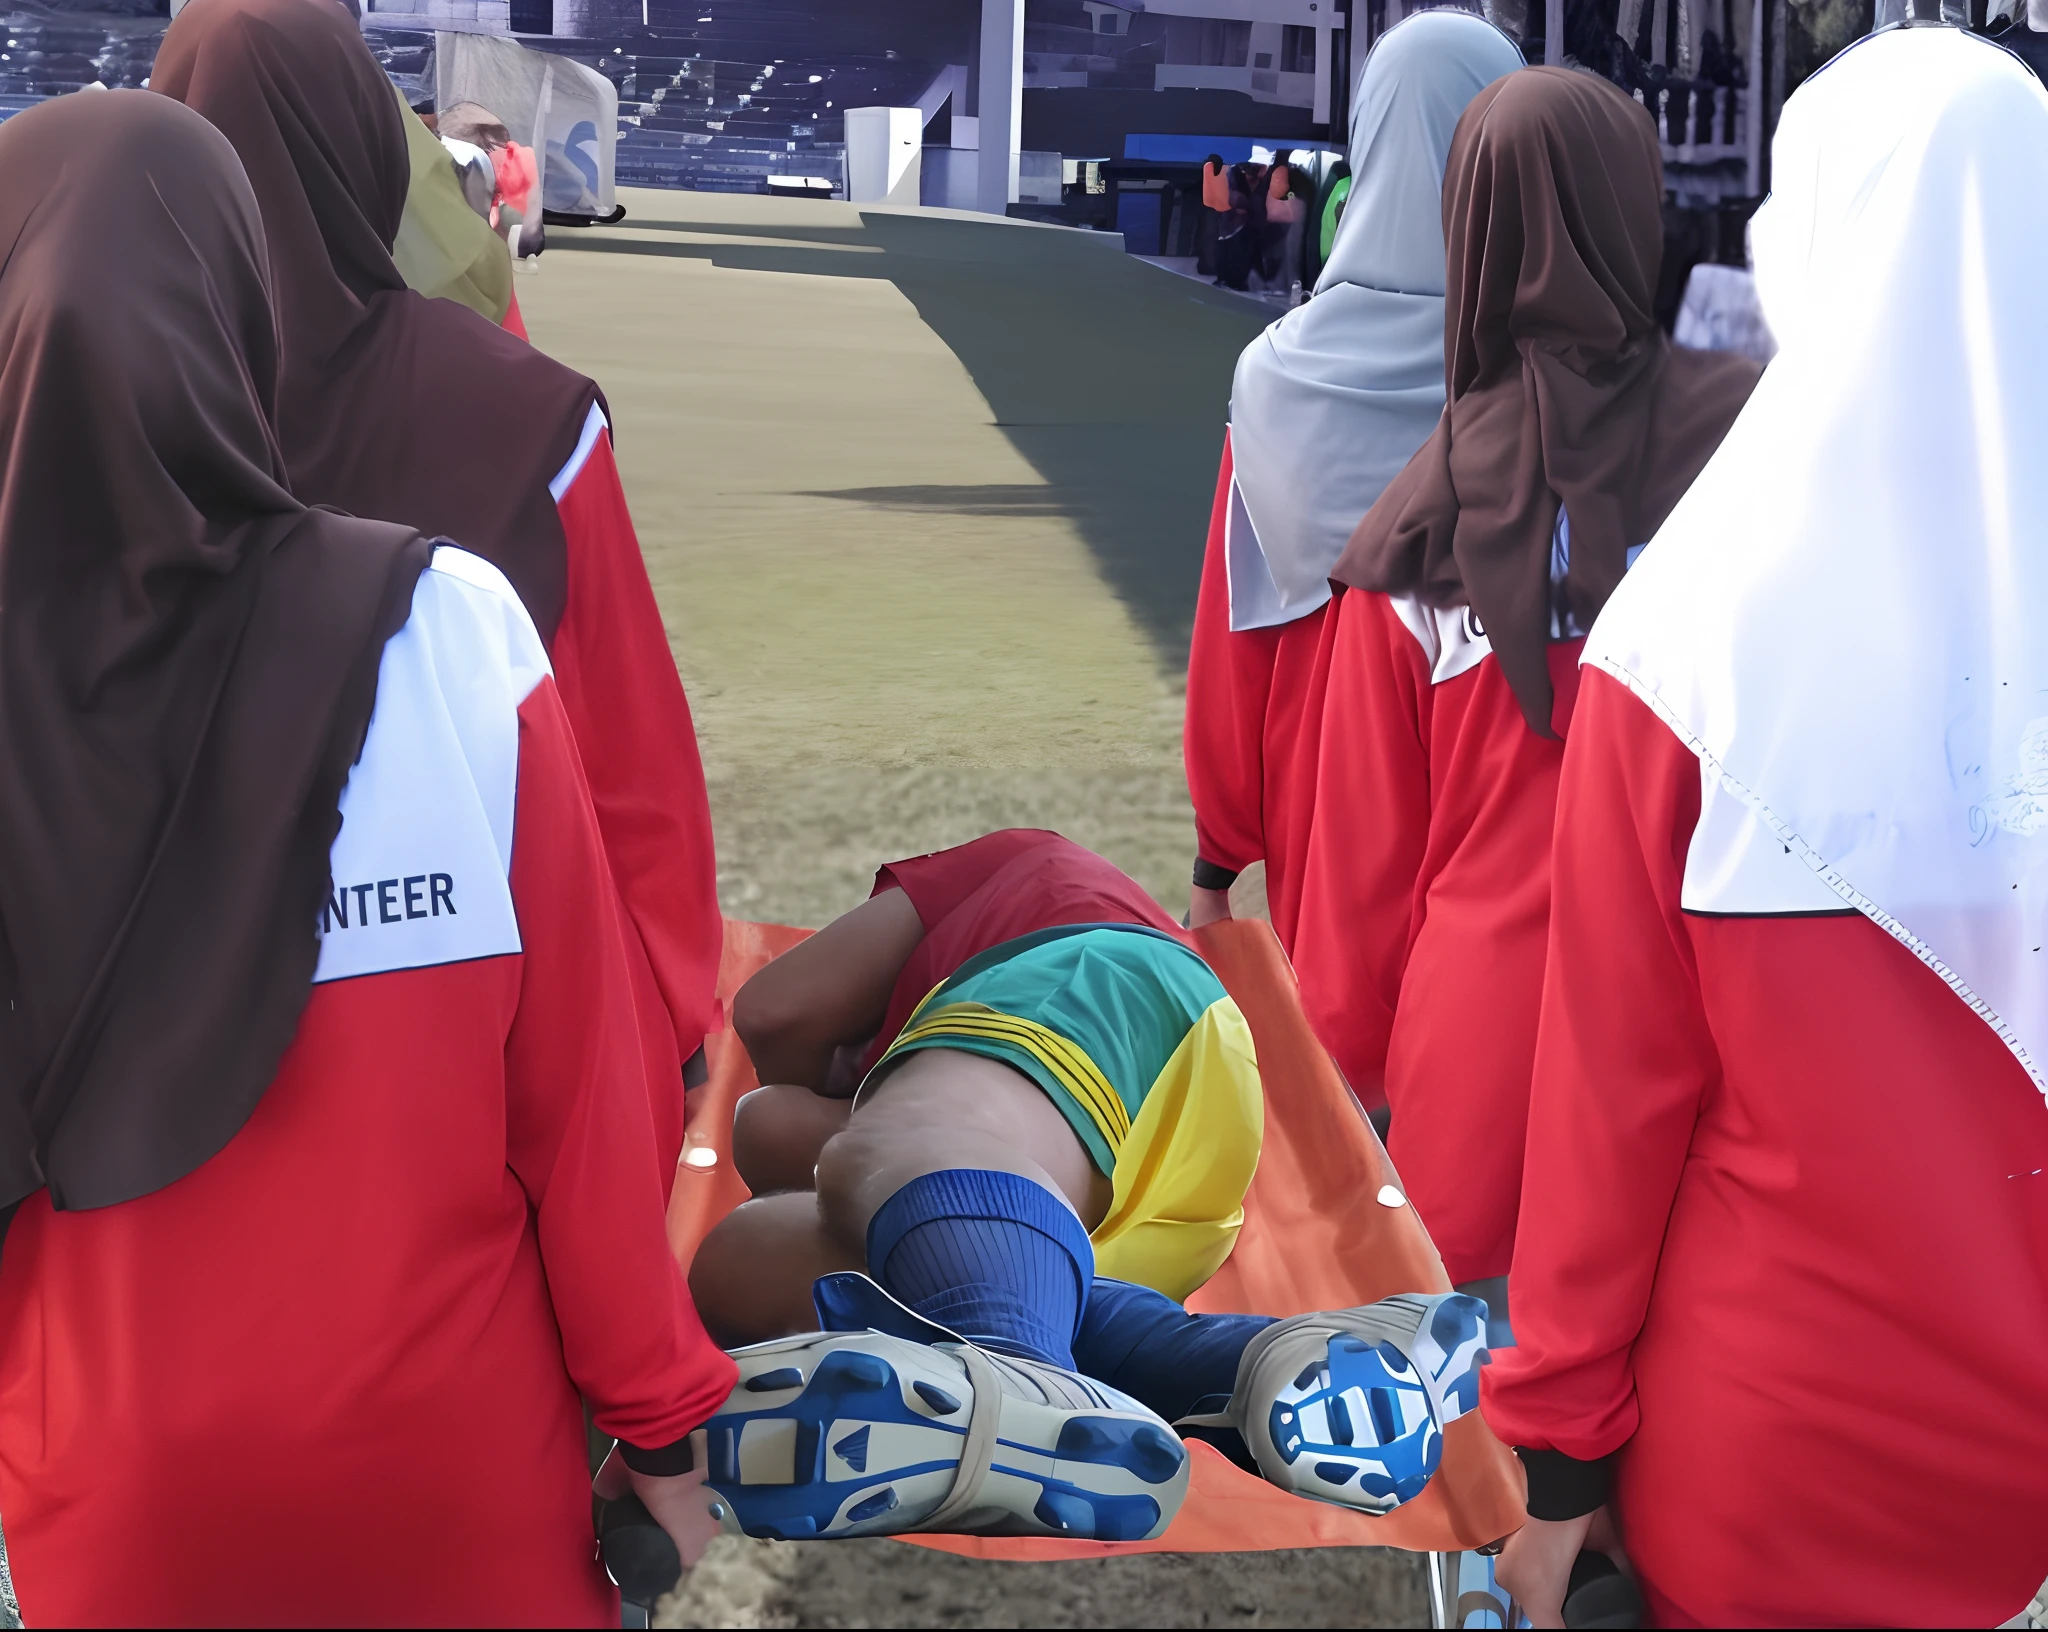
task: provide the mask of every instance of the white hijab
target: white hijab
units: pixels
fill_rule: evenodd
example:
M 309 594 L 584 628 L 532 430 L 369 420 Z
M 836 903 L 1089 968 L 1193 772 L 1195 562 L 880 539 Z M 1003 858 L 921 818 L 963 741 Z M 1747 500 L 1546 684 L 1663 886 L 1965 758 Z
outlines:
M 1235 375 L 1230 420 L 1236 485 L 1229 541 L 1231 628 L 1238 630 L 1286 623 L 1314 611 L 1330 598 L 1328 577 L 1361 517 L 1434 429 L 1444 407 L 1444 248 L 1441 190 L 1448 149 L 1460 115 L 1478 91 L 1523 63 L 1507 36 L 1479 17 L 1455 11 L 1431 11 L 1398 24 L 1373 47 L 1361 76 L 1349 133 L 1350 192 L 1331 253 L 1312 300 L 1276 322 L 1244 350 Z
M 2014 57 L 1955 28 L 1907 28 L 1869 37 L 1838 58 L 1789 99 L 1773 147 L 1774 191 L 1752 225 L 1758 290 L 1781 349 L 1725 441 L 1595 623 L 1583 659 L 1622 680 L 1700 755 L 1710 803 L 1741 802 L 1753 857 L 1797 856 L 1841 903 L 1869 915 L 1944 978 L 2048 1090 L 2048 701 L 2048 308 L 2027 294 L 2048 259 L 2048 92 Z

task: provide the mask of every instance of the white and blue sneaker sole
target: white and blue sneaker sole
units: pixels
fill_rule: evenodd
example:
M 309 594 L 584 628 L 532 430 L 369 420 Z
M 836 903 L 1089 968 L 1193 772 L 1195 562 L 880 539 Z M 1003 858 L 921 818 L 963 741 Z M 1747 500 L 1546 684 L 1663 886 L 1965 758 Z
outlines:
M 927 1345 L 867 1331 L 813 1334 L 738 1349 L 739 1384 L 707 1426 L 708 1475 L 750 1536 L 789 1540 L 897 1534 L 920 1529 L 1126 1541 L 1154 1538 L 1164 1531 L 1186 1494 L 1188 1457 L 1178 1437 L 1158 1418 L 1126 1397 L 1071 1372 L 956 1345 Z
M 1442 1423 L 1447 1425 L 1479 1406 L 1480 1368 L 1491 1359 L 1489 1313 L 1484 1301 L 1468 1294 L 1453 1293 L 1428 1296 L 1406 1295 L 1385 1299 L 1376 1308 L 1414 1307 L 1417 1316 L 1413 1337 L 1400 1340 L 1410 1359 L 1426 1379 L 1437 1402 Z
M 1296 1494 L 1380 1515 L 1420 1495 L 1441 1464 L 1444 1428 L 1478 1404 L 1477 1367 L 1486 1361 L 1486 1305 L 1476 1297 L 1454 1294 L 1395 1296 L 1364 1308 L 1292 1317 L 1264 1330 L 1246 1350 L 1228 1412 L 1212 1418 L 1190 1418 L 1189 1423 L 1239 1427 L 1267 1480 Z

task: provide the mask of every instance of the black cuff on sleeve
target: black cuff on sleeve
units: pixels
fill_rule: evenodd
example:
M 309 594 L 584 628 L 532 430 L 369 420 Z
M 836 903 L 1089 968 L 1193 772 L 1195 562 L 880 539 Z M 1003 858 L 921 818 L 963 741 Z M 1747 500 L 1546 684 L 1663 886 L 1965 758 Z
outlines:
M 1524 1465 L 1528 1484 L 1528 1512 L 1532 1518 L 1556 1522 L 1582 1517 L 1605 1504 L 1609 1497 L 1614 1455 L 1588 1461 L 1578 1460 L 1554 1450 L 1515 1448 Z
M 639 1447 L 623 1440 L 617 1442 L 621 1458 L 632 1471 L 655 1477 L 668 1477 L 690 1472 L 694 1465 L 690 1439 L 688 1435 L 667 1446 L 651 1449 Z
M 1196 888 L 1215 891 L 1227 891 L 1240 875 L 1237 871 L 1199 857 L 1194 864 L 1191 881 Z

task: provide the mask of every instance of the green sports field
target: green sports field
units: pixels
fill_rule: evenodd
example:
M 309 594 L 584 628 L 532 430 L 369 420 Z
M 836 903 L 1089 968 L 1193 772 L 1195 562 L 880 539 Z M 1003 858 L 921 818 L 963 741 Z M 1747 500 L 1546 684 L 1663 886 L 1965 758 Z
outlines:
M 629 191 L 621 228 L 552 232 L 539 270 L 516 284 L 535 342 L 601 381 L 612 407 L 625 482 L 700 730 L 717 829 L 723 905 L 734 916 L 816 925 L 859 898 L 878 861 L 951 844 L 1001 825 L 1050 825 L 1107 854 L 1179 907 L 1193 836 L 1178 749 L 1181 677 L 1234 357 L 1266 320 L 1255 304 L 1126 258 L 1114 238 L 962 216 L 724 195 Z

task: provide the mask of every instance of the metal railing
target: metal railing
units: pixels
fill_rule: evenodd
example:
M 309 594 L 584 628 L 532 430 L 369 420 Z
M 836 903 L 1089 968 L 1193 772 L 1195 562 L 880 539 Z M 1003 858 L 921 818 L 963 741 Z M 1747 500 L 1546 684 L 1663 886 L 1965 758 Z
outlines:
M 1653 90 L 1638 88 L 1634 94 L 1655 120 L 1666 163 L 1701 165 L 1727 160 L 1749 161 L 1753 157 L 1749 127 L 1752 97 L 1749 88 L 1681 81 Z

